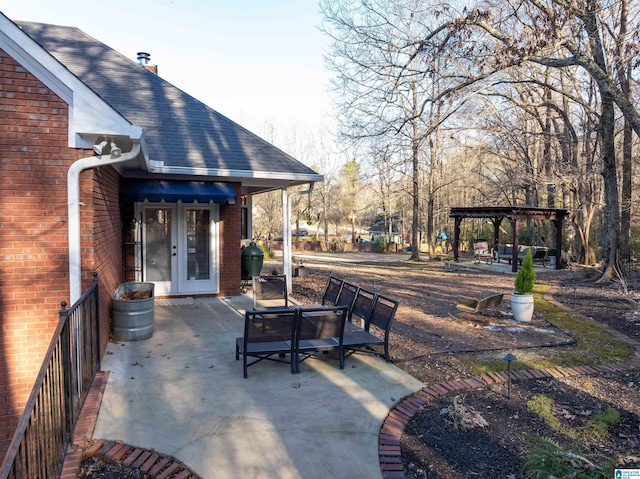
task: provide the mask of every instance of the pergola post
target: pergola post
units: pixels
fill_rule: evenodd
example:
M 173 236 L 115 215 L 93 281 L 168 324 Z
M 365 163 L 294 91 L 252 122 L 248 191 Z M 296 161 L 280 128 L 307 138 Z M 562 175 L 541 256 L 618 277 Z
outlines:
M 495 245 L 499 244 L 499 230 L 503 217 L 495 217 L 497 218 L 492 218 L 492 220 L 494 231 L 493 243 L 495 247 Z
M 456 217 L 454 220 L 454 232 L 453 245 L 454 261 L 458 262 L 459 250 L 460 225 L 463 218 L 461 217 Z
M 561 269 L 562 261 L 562 247 L 563 225 L 563 216 L 558 216 L 553 222 L 556 229 L 556 246 L 555 244 L 556 252 L 556 256 L 555 269 Z
M 512 230 L 512 262 L 511 260 L 512 272 L 518 272 L 518 258 L 519 236 L 519 231 L 520 221 L 518 217 L 516 217 L 511 220 Z

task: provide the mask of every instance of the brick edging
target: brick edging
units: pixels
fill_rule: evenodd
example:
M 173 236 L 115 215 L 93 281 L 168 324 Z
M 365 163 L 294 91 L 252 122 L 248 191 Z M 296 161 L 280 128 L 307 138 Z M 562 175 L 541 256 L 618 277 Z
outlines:
M 201 477 L 194 472 L 180 461 L 170 456 L 159 453 L 153 450 L 146 449 L 133 446 L 117 441 L 99 439 L 92 442 L 84 451 L 84 459 L 95 457 L 103 460 L 120 464 L 126 467 L 137 469 L 142 473 L 156 479 L 201 479 Z
M 463 392 L 498 383 L 506 382 L 509 374 L 501 371 L 500 373 L 485 373 L 469 379 L 445 381 L 423 388 L 399 401 L 391 410 L 380 428 L 378 446 L 380 468 L 384 479 L 406 479 L 402 461 L 400 441 L 405 427 L 414 415 L 418 413 L 422 407 L 440 397 L 453 393 Z M 512 381 L 551 378 L 561 378 L 582 375 L 621 372 L 640 369 L 640 356 L 620 364 L 567 367 L 561 367 L 512 371 L 511 376 Z
M 87 396 L 80 412 L 78 420 L 75 426 L 72 441 L 65 455 L 61 472 L 60 479 L 77 479 L 80 468 L 83 458 L 84 450 L 87 446 L 93 435 L 102 399 L 109 375 L 109 371 L 98 371 L 94 377 L 89 389 Z

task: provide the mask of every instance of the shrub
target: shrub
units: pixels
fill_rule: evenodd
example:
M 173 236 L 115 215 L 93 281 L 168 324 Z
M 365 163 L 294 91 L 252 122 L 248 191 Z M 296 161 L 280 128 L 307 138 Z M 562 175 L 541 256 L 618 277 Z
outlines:
M 608 435 L 610 431 L 620 423 L 620 414 L 616 409 L 609 407 L 604 411 L 596 414 L 594 418 L 588 422 L 586 432 L 587 436 L 594 437 L 597 439 L 601 439 Z
M 489 426 L 489 424 L 483 416 L 472 407 L 462 404 L 459 396 L 455 396 L 452 404 L 445 408 L 441 408 L 440 415 L 445 416 L 445 421 L 456 430 L 461 430 L 465 431 L 477 428 L 484 428 Z
M 385 239 L 383 235 L 382 235 L 375 237 L 374 244 L 374 249 L 376 253 L 383 253 L 385 249 Z
M 267 248 L 267 247 L 263 245 L 259 245 L 263 252 L 264 258 L 268 258 L 270 259 L 274 257 L 275 257 L 275 253 L 271 250 Z
M 552 411 L 555 404 L 553 399 L 549 396 L 545 394 L 537 394 L 527 401 L 527 407 L 534 413 L 550 428 L 555 431 L 559 431 L 561 428 L 561 423 L 555 416 Z
M 524 259 L 515 279 L 514 287 L 516 294 L 529 294 L 533 292 L 533 289 L 535 277 L 535 272 L 532 258 L 531 249 L 528 249 Z
M 604 479 L 612 477 L 613 470 L 610 470 L 610 464 L 606 463 L 599 467 L 581 453 L 576 447 L 568 450 L 562 448 L 558 443 L 551 439 L 534 436 L 528 438 L 532 449 L 524 454 L 523 471 L 526 479 L 552 478 L 550 477 L 581 479 Z

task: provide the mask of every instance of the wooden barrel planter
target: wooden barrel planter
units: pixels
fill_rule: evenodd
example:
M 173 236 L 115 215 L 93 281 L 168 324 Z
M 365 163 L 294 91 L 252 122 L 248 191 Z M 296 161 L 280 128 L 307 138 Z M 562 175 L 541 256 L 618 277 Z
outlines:
M 114 294 L 112 301 L 112 318 L 111 331 L 115 340 L 122 341 L 134 341 L 147 339 L 152 336 L 154 324 L 154 284 L 145 282 L 130 282 L 120 284 Z

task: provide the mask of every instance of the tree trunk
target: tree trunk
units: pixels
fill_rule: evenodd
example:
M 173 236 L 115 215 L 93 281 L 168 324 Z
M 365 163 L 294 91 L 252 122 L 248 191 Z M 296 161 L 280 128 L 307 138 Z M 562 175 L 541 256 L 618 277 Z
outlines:
M 420 208 L 419 201 L 419 153 L 418 142 L 414 140 L 412 147 L 412 158 L 413 174 L 412 183 L 413 187 L 412 224 L 411 244 L 412 248 L 410 260 L 418 261 L 420 260 L 418 239 L 419 221 Z
M 620 214 L 616 158 L 615 153 L 615 127 L 614 103 L 611 97 L 603 94 L 601 100 L 602 104 L 601 111 L 601 123 L 603 168 L 602 175 L 604 179 L 605 197 L 605 216 L 606 242 L 603 246 L 603 258 L 605 262 L 605 268 L 601 280 L 609 280 L 617 277 L 619 252 L 620 222 Z
M 621 215 L 620 254 L 621 260 L 625 262 L 629 260 L 631 256 L 630 240 L 631 220 L 632 188 L 632 171 L 633 167 L 632 154 L 632 140 L 633 132 L 628 122 L 625 121 L 624 129 L 622 169 L 622 194 Z
M 606 235 L 603 247 L 603 258 L 605 266 L 601 281 L 610 280 L 618 275 L 620 219 L 619 197 L 615 148 L 615 99 L 606 75 L 594 75 L 601 97 L 600 133 L 602 140 L 601 150 L 603 161 L 603 168 L 602 175 L 604 179 L 605 199 L 605 225 Z M 604 52 L 604 46 L 599 34 L 597 14 L 601 4 L 596 0 L 587 0 L 584 18 L 584 26 L 590 41 L 593 60 L 601 72 L 608 72 L 608 67 Z
M 419 175 L 420 171 L 419 166 L 419 160 L 420 138 L 418 122 L 419 118 L 416 114 L 411 122 L 412 128 L 412 189 L 413 193 L 412 216 L 412 223 L 411 252 L 410 260 L 416 261 L 420 261 L 419 250 L 418 235 L 420 214 Z M 417 114 L 418 96 L 416 85 L 412 83 L 413 103 L 413 109 Z

